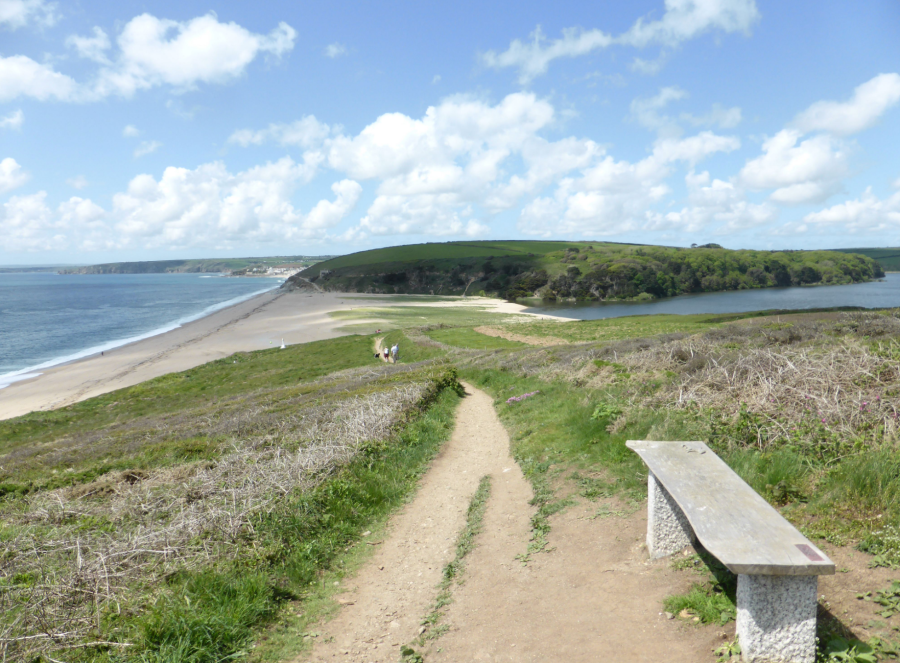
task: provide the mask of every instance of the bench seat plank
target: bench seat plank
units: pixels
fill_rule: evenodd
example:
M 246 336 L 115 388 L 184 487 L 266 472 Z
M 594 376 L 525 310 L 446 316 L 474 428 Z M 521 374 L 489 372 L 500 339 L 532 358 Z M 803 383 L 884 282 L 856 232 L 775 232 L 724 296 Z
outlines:
M 819 575 L 836 573 L 834 563 L 785 519 L 702 442 L 627 441 L 627 446 L 637 453 L 683 511 L 700 543 L 735 574 L 758 575 Z

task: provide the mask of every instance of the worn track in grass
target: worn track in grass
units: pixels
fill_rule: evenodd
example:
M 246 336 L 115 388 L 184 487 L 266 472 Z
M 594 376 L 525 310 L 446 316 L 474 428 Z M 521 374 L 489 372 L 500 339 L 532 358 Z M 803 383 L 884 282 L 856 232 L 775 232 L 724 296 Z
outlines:
M 416 497 L 394 519 L 372 559 L 336 598 L 344 606 L 336 618 L 323 626 L 319 642 L 305 661 L 397 662 L 401 646 L 414 641 L 434 601 L 444 565 L 453 558 L 456 539 L 465 522 L 465 511 L 482 475 L 493 476 L 493 488 L 475 550 L 467 558 L 462 584 L 456 587 L 441 623 L 450 630 L 425 648 L 426 661 L 658 661 L 696 663 L 713 660 L 712 645 L 723 642 L 716 628 L 696 629 L 664 618 L 661 605 L 664 595 L 685 590 L 689 580 L 670 569 L 668 562 L 649 564 L 642 543 L 646 525 L 643 508 L 630 516 L 588 519 L 598 505 L 581 503 L 554 517 L 548 552 L 534 555 L 526 567 L 518 558 L 527 550 L 534 507 L 528 505 L 533 491 L 509 453 L 509 440 L 488 395 L 466 384 L 468 395 L 459 407 L 454 434 L 423 480 Z

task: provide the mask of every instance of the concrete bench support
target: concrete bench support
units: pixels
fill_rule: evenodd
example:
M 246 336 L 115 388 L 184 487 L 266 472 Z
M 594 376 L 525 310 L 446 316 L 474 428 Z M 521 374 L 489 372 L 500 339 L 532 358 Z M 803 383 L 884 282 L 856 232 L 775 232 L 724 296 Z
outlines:
M 736 631 L 742 650 L 743 660 L 747 663 L 814 663 L 816 647 L 817 575 L 804 576 L 739 575 L 737 590 L 737 610 Z
M 647 545 L 651 558 L 656 559 L 673 554 L 693 544 L 696 540 L 691 526 L 683 511 L 668 492 L 657 479 L 653 473 L 649 471 L 648 484 L 648 522 Z
M 627 446 L 637 452 L 648 466 L 648 523 L 647 544 L 651 557 L 656 559 L 675 553 L 696 542 L 738 577 L 736 629 L 744 663 L 815 663 L 818 575 L 835 573 L 834 563 L 789 523 L 702 442 L 666 442 L 646 441 L 627 441 Z

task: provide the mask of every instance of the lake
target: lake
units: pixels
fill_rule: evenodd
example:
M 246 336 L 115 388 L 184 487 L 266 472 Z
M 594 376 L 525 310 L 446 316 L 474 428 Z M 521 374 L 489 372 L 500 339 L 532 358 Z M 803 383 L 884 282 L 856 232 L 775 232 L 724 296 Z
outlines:
M 786 310 L 853 306 L 868 308 L 900 307 L 900 273 L 890 273 L 881 281 L 847 285 L 829 286 L 774 288 L 693 294 L 661 299 L 650 302 L 621 302 L 549 303 L 526 309 L 529 313 L 545 314 L 575 319 L 589 320 L 637 315 L 671 314 L 732 313 L 778 309 Z

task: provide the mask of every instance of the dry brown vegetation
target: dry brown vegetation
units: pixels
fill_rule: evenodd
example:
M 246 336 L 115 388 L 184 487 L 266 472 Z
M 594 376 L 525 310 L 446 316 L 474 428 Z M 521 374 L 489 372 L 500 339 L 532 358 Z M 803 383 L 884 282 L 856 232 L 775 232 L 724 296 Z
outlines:
M 134 420 L 122 425 L 45 445 L 39 452 L 24 450 L 4 460 L 11 464 L 30 465 L 67 455 L 73 462 L 118 453 L 131 454 L 168 440 L 198 438 L 217 441 L 214 457 L 164 467 L 107 472 L 94 481 L 29 494 L 0 505 L 5 526 L 0 549 L 0 614 L 0 660 L 24 660 L 91 637 L 89 647 L 103 646 L 100 615 L 126 613 L 151 596 L 157 583 L 169 574 L 227 560 L 239 554 L 252 556 L 254 516 L 271 510 L 284 497 L 313 488 L 354 457 L 362 445 L 386 439 L 398 423 L 421 401 L 429 386 L 428 377 L 405 366 L 386 366 L 375 369 L 352 369 L 318 380 L 289 397 L 273 390 L 226 401 L 203 413 L 193 411 Z

